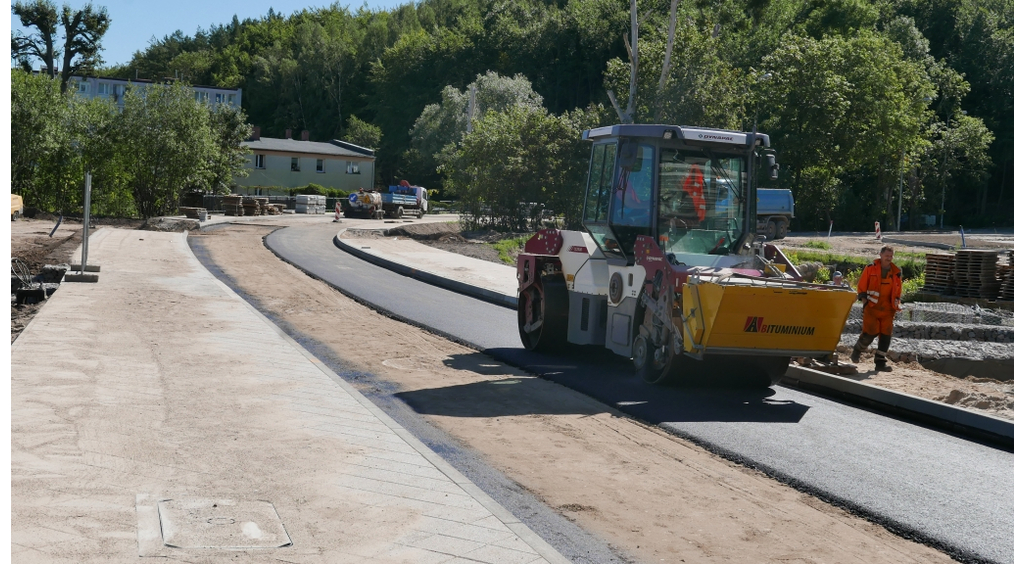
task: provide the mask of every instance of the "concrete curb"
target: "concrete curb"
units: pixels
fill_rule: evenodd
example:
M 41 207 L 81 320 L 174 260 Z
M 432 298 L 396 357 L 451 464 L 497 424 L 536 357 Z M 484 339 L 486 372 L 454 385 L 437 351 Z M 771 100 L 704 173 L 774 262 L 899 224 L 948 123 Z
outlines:
M 235 298 L 259 318 L 265 322 L 269 327 L 339 386 L 344 389 L 356 400 L 432 464 L 490 512 L 539 554 L 544 559 L 553 564 L 570 564 L 569 560 L 560 553 L 546 541 L 462 474 L 453 466 L 432 450 L 312 354 L 303 347 L 261 312 L 233 291 L 220 280 L 211 275 L 214 281 L 228 294 Z M 192 253 L 186 242 L 185 247 Z
M 925 242 L 887 237 L 883 236 L 882 238 L 882 242 L 911 246 L 917 246 L 933 248 L 950 251 L 956 248 L 952 245 L 937 243 Z
M 518 309 L 518 299 L 514 297 L 452 279 L 427 271 L 414 268 L 391 261 L 369 250 L 356 247 L 347 243 L 341 238 L 346 229 L 342 229 L 334 238 L 334 243 L 338 248 L 366 261 L 403 275 L 420 280 L 429 284 L 483 300 L 490 303 L 511 309 Z
M 852 380 L 815 370 L 797 366 L 789 366 L 783 382 L 792 387 L 809 391 L 819 391 L 829 395 L 898 415 L 905 416 L 919 421 L 970 436 L 1013 447 L 1014 422 L 981 414 L 973 411 Z
M 818 371 L 791 365 L 783 382 L 786 386 L 813 392 L 867 406 L 898 416 L 919 421 L 946 430 L 1013 448 L 1014 422 L 981 414 L 946 404 L 880 388 L 872 385 Z M 394 262 L 377 254 L 344 243 L 340 238 L 346 229 L 342 229 L 334 238 L 335 246 L 364 260 L 393 271 L 449 290 L 513 309 L 517 308 L 517 302 L 515 298 Z

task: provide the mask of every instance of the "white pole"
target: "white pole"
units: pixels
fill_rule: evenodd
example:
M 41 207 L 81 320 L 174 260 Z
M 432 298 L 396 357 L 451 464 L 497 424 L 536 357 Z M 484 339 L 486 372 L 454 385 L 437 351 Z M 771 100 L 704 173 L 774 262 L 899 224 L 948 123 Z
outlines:
M 900 233 L 901 229 L 902 203 L 903 184 L 904 178 L 904 169 L 905 149 L 901 149 L 901 165 L 899 187 L 898 214 L 897 213 L 896 231 Z
M 469 99 L 467 113 L 467 133 L 472 133 L 472 121 L 475 111 L 476 84 L 471 84 L 469 92 Z

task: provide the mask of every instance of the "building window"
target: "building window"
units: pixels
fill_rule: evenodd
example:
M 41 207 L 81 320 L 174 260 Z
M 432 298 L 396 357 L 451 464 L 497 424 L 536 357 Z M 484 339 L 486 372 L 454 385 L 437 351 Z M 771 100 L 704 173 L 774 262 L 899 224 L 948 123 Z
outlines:
M 320 173 L 324 173 L 325 172 L 324 165 L 324 160 L 322 159 L 317 159 L 316 164 L 316 172 Z
M 235 105 L 236 103 L 236 95 L 234 94 L 229 94 L 227 100 L 230 105 Z
M 261 154 L 255 154 L 255 168 L 260 169 L 265 169 L 265 155 Z
M 223 102 L 224 100 L 224 95 L 220 93 L 216 93 L 218 94 L 215 94 L 215 102 L 219 104 Z
M 76 84 L 76 89 L 78 93 L 82 93 L 83 94 L 87 93 L 88 89 L 88 83 L 84 81 L 78 81 Z
M 355 161 L 347 161 L 346 172 L 348 174 L 360 174 L 359 167 L 359 163 Z
M 125 85 L 114 85 L 114 100 L 117 101 L 121 100 L 124 94 L 125 89 Z
M 295 172 L 299 172 L 300 170 L 299 163 L 299 159 L 294 157 L 292 158 L 291 159 L 291 171 Z
M 99 83 L 98 86 L 98 95 L 105 96 L 109 94 L 109 86 L 111 86 L 107 83 Z

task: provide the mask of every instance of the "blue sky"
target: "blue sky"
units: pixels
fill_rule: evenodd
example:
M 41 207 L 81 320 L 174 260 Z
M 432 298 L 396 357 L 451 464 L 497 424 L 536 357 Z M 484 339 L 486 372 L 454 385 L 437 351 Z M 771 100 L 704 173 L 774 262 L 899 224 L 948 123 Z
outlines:
M 104 48 L 101 54 L 107 65 L 127 63 L 135 51 L 145 51 L 153 38 L 160 39 L 180 29 L 186 35 L 192 36 L 198 28 L 207 29 L 212 25 L 229 23 L 235 14 L 241 19 L 262 17 L 267 14 L 270 8 L 287 16 L 302 9 L 328 6 L 332 3 L 327 0 L 280 0 L 276 1 L 252 0 L 93 0 L 94 6 L 106 7 L 111 19 L 111 25 L 102 42 Z M 390 9 L 409 1 L 395 0 L 368 0 L 365 4 L 370 9 Z M 79 9 L 88 3 L 82 0 L 53 0 L 59 7 L 66 3 L 74 9 Z M 339 5 L 355 10 L 364 4 L 360 1 L 352 2 L 339 1 Z M 18 18 L 11 13 L 10 29 L 22 29 Z

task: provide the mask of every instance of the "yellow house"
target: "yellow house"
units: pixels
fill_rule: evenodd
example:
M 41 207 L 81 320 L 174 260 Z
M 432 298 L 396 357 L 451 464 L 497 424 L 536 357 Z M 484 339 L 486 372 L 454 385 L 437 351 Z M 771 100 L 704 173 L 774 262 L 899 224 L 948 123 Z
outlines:
M 260 137 L 259 127 L 255 127 L 252 138 L 242 143 L 252 151 L 246 167 L 249 171 L 248 177 L 234 179 L 239 193 L 247 195 L 286 195 L 286 189 L 303 187 L 311 183 L 352 192 L 362 188 L 369 189 L 373 187 L 375 157 L 372 150 L 340 140 L 332 140 L 326 143 L 309 141 L 308 131 L 302 131 L 301 140 L 291 139 L 291 130 L 286 130 L 285 139 Z

